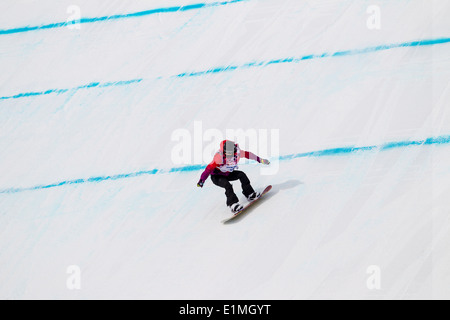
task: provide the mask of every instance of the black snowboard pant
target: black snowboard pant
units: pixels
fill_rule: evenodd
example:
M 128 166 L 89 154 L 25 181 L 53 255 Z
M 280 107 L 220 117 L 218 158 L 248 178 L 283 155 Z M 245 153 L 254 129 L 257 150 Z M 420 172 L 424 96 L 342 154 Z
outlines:
M 244 196 L 247 197 L 255 192 L 250 183 L 249 179 L 245 173 L 241 171 L 232 171 L 228 176 L 220 175 L 211 175 L 211 179 L 214 184 L 220 187 L 225 188 L 225 194 L 227 199 L 226 203 L 228 207 L 229 206 L 240 201 L 234 192 L 232 185 L 230 181 L 240 180 Z

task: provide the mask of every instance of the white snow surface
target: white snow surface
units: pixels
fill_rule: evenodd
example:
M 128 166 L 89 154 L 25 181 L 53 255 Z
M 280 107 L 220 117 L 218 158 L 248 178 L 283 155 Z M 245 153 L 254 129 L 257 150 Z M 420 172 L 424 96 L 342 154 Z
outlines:
M 447 0 L 248 0 L 193 9 L 82 23 L 79 30 L 61 27 L 0 34 L 0 193 L 0 299 L 450 299 L 450 143 L 409 145 L 324 155 L 307 155 L 281 160 L 272 174 L 261 174 L 261 165 L 250 163 L 241 165 L 257 190 L 273 184 L 273 190 L 235 223 L 224 225 L 219 222 L 230 215 L 223 191 L 208 179 L 203 189 L 196 186 L 202 170 L 169 171 L 182 166 L 173 161 L 173 133 L 185 129 L 194 136 L 195 122 L 224 134 L 230 129 L 279 131 L 279 156 L 348 147 L 381 146 L 390 142 L 409 142 L 450 135 L 450 43 L 419 45 L 269 64 L 263 62 L 450 37 L 450 6 Z M 163 1 L 3 0 L 0 4 L 0 30 L 65 22 L 71 14 L 66 11 L 70 5 L 78 6 L 84 19 L 215 1 L 189 0 Z M 380 30 L 367 27 L 369 5 L 380 8 Z M 79 266 L 79 288 L 70 288 L 70 266 Z M 250 150 L 276 163 L 276 157 L 261 150 Z M 231 71 L 201 72 L 229 66 L 241 66 Z M 238 183 L 233 184 L 238 197 L 245 203 Z M 25 94 L 65 89 L 69 90 L 35 95 Z

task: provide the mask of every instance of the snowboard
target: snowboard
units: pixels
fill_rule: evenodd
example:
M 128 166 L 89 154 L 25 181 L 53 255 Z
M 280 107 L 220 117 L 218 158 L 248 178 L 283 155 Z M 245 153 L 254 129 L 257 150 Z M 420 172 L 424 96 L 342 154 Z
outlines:
M 222 221 L 224 224 L 233 220 L 239 216 L 247 209 L 250 207 L 272 189 L 272 186 L 270 185 L 268 186 L 267 186 L 258 198 L 252 201 L 247 204 L 238 212 L 233 215 L 233 216 Z

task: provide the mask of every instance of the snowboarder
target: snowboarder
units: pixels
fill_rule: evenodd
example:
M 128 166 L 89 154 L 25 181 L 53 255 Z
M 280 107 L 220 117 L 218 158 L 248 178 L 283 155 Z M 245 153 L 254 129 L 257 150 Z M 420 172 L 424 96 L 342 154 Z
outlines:
M 197 186 L 202 188 L 207 179 L 211 174 L 211 179 L 214 184 L 225 189 L 226 203 L 233 213 L 236 213 L 243 209 L 243 205 L 239 204 L 239 200 L 234 191 L 230 181 L 240 180 L 244 196 L 250 201 L 257 199 L 260 195 L 252 187 L 249 179 L 245 173 L 237 170 L 238 168 L 238 163 L 241 157 L 253 160 L 266 165 L 270 164 L 269 160 L 263 159 L 250 152 L 241 150 L 238 144 L 232 141 L 225 140 L 220 143 L 220 149 L 215 155 L 213 160 L 206 168 L 202 174 Z

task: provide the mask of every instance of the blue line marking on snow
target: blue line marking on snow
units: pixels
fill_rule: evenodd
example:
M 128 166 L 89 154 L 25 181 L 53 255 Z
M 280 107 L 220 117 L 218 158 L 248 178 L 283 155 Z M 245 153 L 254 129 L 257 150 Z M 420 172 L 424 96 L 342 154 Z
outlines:
M 326 53 L 314 55 L 309 55 L 296 58 L 292 58 L 276 59 L 268 61 L 246 63 L 239 66 L 234 66 L 218 67 L 207 70 L 181 73 L 171 77 L 179 78 L 192 77 L 196 77 L 227 72 L 235 71 L 239 69 L 247 69 L 261 67 L 265 67 L 270 65 L 292 63 L 298 63 L 305 60 L 318 59 L 329 57 L 338 57 L 347 56 L 370 53 L 380 51 L 396 48 L 407 47 L 427 46 L 450 43 L 450 38 L 441 38 L 439 39 L 433 39 L 401 43 L 397 44 L 383 45 L 361 49 L 349 50 L 337 52 L 332 54 Z M 96 87 L 100 88 L 112 86 L 119 86 L 138 83 L 146 79 L 135 79 L 132 80 L 102 83 L 96 82 L 68 89 L 52 89 L 40 92 L 33 92 L 21 93 L 14 95 L 0 97 L 0 100 L 15 99 L 34 96 L 38 96 L 52 94 L 52 93 L 59 94 L 74 90 L 94 88 Z M 154 79 L 158 80 L 163 79 L 163 77 L 157 77 Z
M 402 148 L 432 145 L 442 145 L 450 143 L 450 135 L 433 137 L 424 140 L 410 141 L 403 141 L 391 142 L 376 146 L 366 146 L 356 147 L 352 146 L 328 149 L 321 150 L 303 153 L 284 155 L 272 160 L 287 161 L 299 158 L 340 156 L 354 154 L 367 151 L 383 151 Z M 97 183 L 105 181 L 111 181 L 131 178 L 149 175 L 179 173 L 201 171 L 205 168 L 205 165 L 187 165 L 185 166 L 166 169 L 157 169 L 147 170 L 130 173 L 119 174 L 110 176 L 102 176 L 63 181 L 51 184 L 19 188 L 12 188 L 0 190 L 0 194 L 9 194 L 27 191 L 31 191 L 47 189 L 71 185 L 89 183 Z
M 328 58 L 333 57 L 341 57 L 358 55 L 382 51 L 398 48 L 427 46 L 450 43 L 450 38 L 441 38 L 437 39 L 430 39 L 400 43 L 375 46 L 359 49 L 340 51 L 333 53 L 326 53 L 311 55 L 307 55 L 299 57 L 292 57 L 281 59 L 276 59 L 267 61 L 247 63 L 242 65 L 232 65 L 225 67 L 218 67 L 207 70 L 181 73 L 175 76 L 180 78 L 187 77 L 194 77 L 225 72 L 234 71 L 240 69 L 245 69 L 259 67 L 263 67 L 277 64 L 298 63 L 307 60 Z
M 124 86 L 141 82 L 144 79 L 133 79 L 131 80 L 101 83 L 99 82 L 94 82 L 76 87 L 67 89 L 50 89 L 45 91 L 37 92 L 29 92 L 17 94 L 12 96 L 8 96 L 0 97 L 0 100 L 16 99 L 21 98 L 34 96 L 38 96 L 52 94 L 60 94 L 65 93 L 69 91 L 76 91 L 81 89 L 98 88 L 102 88 L 116 86 Z
M 182 6 L 177 6 L 161 8 L 157 8 L 143 11 L 125 14 L 119 14 L 108 16 L 88 18 L 82 18 L 77 22 L 81 24 L 108 21 L 122 19 L 134 18 L 152 15 L 162 13 L 171 13 L 202 9 L 206 8 L 222 6 L 247 1 L 249 0 L 232 0 L 228 1 L 205 3 L 199 3 L 190 5 Z M 33 31 L 38 30 L 42 30 L 66 27 L 73 24 L 73 20 L 68 22 L 60 22 L 37 26 L 27 26 L 9 29 L 0 30 L 0 35 L 13 34 Z

